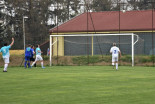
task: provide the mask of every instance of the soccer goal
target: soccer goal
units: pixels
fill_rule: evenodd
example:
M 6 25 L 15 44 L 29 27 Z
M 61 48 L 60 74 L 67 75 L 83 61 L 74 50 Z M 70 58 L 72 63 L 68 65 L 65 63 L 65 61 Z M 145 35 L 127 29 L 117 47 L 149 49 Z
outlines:
M 98 55 L 105 55 L 110 54 L 109 52 L 112 45 L 112 43 L 116 43 L 117 45 L 120 49 L 123 54 L 127 54 L 131 55 L 132 65 L 133 67 L 134 65 L 134 59 L 135 45 L 139 40 L 139 36 L 133 33 L 123 33 L 119 34 L 74 34 L 56 35 L 50 35 L 50 66 L 51 66 L 53 62 L 52 57 L 55 56 L 68 56 L 91 55 L 89 56 Z M 141 47 L 138 48 L 135 49 L 139 51 L 141 50 Z

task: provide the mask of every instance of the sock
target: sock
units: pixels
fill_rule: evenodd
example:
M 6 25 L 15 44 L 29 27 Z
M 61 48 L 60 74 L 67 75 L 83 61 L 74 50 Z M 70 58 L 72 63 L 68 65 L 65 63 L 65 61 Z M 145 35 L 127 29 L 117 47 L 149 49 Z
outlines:
M 35 62 L 34 67 L 36 67 L 36 63 Z
M 116 63 L 116 70 L 118 70 L 118 63 Z
M 114 70 L 114 67 L 115 63 L 112 63 L 113 68 Z
M 8 64 L 5 64 L 4 67 L 4 71 L 7 71 Z
M 41 62 L 41 66 L 43 67 L 43 62 Z
M 31 66 L 34 66 L 35 62 L 33 62 Z
M 28 66 L 30 69 L 30 62 L 28 62 Z
M 24 64 L 25 68 L 27 68 L 27 62 L 26 60 Z

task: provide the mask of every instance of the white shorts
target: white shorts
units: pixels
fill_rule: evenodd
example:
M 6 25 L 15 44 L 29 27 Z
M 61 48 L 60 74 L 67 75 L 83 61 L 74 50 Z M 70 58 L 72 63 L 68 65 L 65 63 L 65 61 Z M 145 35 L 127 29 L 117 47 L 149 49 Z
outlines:
M 9 63 L 9 57 L 7 58 L 3 58 L 5 64 Z
M 41 55 L 36 55 L 36 57 L 35 61 L 42 61 L 43 59 Z
M 113 56 L 112 59 L 112 63 L 117 62 L 118 62 L 118 56 Z

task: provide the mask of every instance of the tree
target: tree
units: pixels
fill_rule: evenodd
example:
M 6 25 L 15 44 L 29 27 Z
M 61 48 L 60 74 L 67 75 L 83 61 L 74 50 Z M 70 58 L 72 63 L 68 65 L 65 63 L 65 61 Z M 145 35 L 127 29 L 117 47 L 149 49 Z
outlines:
M 130 6 L 130 8 L 132 8 L 134 10 L 145 10 L 153 8 L 152 7 L 152 0 L 127 0 L 127 1 Z
M 4 9 L 4 2 L 1 2 L 0 7 L 0 42 L 1 40 L 0 46 L 4 45 L 3 44 L 4 39 L 5 40 L 4 38 L 6 37 L 6 30 L 4 22 L 4 16 L 5 16 L 3 11 Z
M 91 5 L 91 9 L 94 11 L 108 11 L 112 10 L 113 5 L 111 0 L 93 0 Z
M 81 0 L 5 0 L 6 12 L 5 11 L 6 30 L 7 36 L 6 34 L 7 39 L 12 37 L 12 36 L 16 38 L 17 41 L 16 42 L 14 46 L 17 49 L 22 49 L 23 47 L 23 16 L 27 16 L 28 18 L 29 19 L 25 19 L 25 28 L 26 44 L 40 44 L 49 39 L 49 30 L 50 28 L 62 23 L 63 23 L 73 17 L 81 13 L 80 9 L 81 7 L 81 3 L 80 5 Z M 49 24 L 49 20 L 53 21 L 51 25 L 47 25 Z M 58 22 L 55 21 L 58 20 Z

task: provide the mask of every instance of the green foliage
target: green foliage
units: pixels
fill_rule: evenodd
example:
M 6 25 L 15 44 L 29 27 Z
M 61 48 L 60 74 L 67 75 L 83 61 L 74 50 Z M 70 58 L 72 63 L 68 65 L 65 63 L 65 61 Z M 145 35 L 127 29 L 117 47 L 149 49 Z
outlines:
M 110 55 L 106 56 L 100 57 L 100 62 L 104 61 L 105 62 L 111 62 L 111 55 L 109 56 Z
M 101 57 L 103 56 L 88 56 L 90 57 L 86 56 L 77 56 L 72 58 L 74 64 L 80 65 L 84 65 L 93 64 L 93 65 L 101 62 L 110 63 L 111 63 L 111 55 L 109 55 L 105 56 Z M 139 56 L 135 56 L 135 63 L 137 64 L 146 63 L 145 67 L 146 65 L 147 67 L 147 63 L 153 62 L 153 58 L 155 62 L 155 56 L 153 57 L 154 56 L 149 56 L 141 55 Z M 120 58 L 122 59 L 119 59 L 119 60 L 124 63 L 122 63 L 120 64 L 127 63 L 131 64 L 132 60 L 132 59 L 131 55 L 124 55 Z
M 43 60 L 47 60 L 45 61 L 49 60 L 49 56 L 43 55 Z
M 85 65 L 89 63 L 89 64 L 93 64 L 99 62 L 99 56 L 88 56 L 90 57 L 86 56 L 76 56 L 78 57 L 73 57 L 72 59 L 74 64 L 83 65 Z
M 73 64 L 84 65 L 88 64 L 88 57 L 86 56 L 77 56 L 79 57 L 74 57 L 72 58 L 73 62 Z
M 137 63 L 144 63 L 153 62 L 153 56 L 147 56 L 143 55 L 145 56 L 141 55 L 139 56 L 135 56 L 135 59 Z M 155 59 L 155 58 L 154 57 L 154 59 Z
M 132 58 L 131 55 L 126 55 L 122 57 L 121 56 L 121 61 L 126 62 L 132 62 Z
M 155 61 L 155 56 L 153 54 L 151 57 L 150 55 L 150 60 L 153 61 Z
M 97 55 L 99 56 L 88 56 L 90 57 L 86 56 L 81 56 L 73 57 L 72 59 L 74 64 L 82 65 L 93 64 L 101 62 L 105 61 L 103 62 L 110 62 L 111 58 L 110 56 L 102 56 L 104 57 Z

